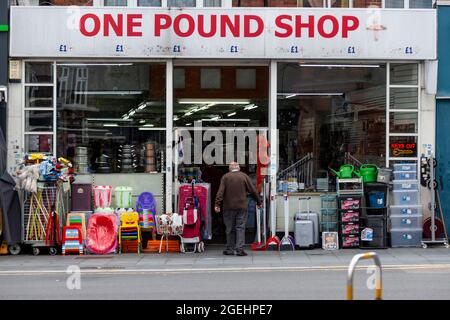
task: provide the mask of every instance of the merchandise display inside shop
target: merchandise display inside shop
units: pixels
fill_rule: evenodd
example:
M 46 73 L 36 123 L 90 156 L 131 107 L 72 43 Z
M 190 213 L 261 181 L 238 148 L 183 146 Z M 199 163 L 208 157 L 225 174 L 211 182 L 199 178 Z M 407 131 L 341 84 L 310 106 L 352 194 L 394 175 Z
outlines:
M 65 154 L 74 164 L 79 173 L 116 173 L 161 172 L 165 170 L 164 154 L 166 114 L 165 103 L 165 65 L 136 63 L 100 64 L 85 64 L 69 63 L 57 65 L 57 138 L 58 154 Z

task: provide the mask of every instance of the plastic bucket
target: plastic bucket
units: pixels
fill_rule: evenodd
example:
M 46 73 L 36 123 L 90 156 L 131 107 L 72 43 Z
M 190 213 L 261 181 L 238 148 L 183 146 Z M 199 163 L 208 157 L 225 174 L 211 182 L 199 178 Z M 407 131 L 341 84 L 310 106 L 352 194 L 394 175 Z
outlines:
M 119 186 L 115 188 L 115 197 L 116 207 L 121 208 L 130 208 L 132 205 L 132 193 L 133 189 L 130 187 L 123 186 Z
M 112 186 L 94 186 L 93 190 L 94 192 L 94 203 L 96 208 L 109 208 L 111 205 Z
M 385 200 L 385 196 L 384 192 L 377 191 L 373 191 L 369 193 L 369 203 L 371 208 L 384 208 L 386 205 Z

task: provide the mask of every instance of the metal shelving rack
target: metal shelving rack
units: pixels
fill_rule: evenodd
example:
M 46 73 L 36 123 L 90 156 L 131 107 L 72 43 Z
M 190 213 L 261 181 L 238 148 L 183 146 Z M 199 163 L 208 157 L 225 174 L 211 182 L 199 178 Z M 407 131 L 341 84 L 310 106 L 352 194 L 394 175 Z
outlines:
M 337 194 L 328 194 L 320 196 L 321 202 L 321 223 L 320 221 L 321 228 L 321 232 L 338 232 L 338 221 L 337 198 Z

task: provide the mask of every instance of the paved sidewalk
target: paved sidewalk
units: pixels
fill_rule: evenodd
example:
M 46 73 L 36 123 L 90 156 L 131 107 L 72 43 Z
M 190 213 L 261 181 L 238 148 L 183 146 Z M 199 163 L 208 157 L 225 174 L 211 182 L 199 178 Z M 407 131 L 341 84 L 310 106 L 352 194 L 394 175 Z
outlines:
M 245 268 L 294 268 L 335 267 L 342 268 L 347 267 L 352 257 L 356 254 L 370 251 L 368 250 L 351 249 L 334 251 L 325 251 L 320 249 L 289 252 L 262 251 L 258 252 L 247 250 L 249 255 L 245 257 L 231 256 L 224 256 L 222 253 L 223 247 L 211 245 L 206 247 L 206 252 L 200 254 L 196 253 L 183 254 L 179 253 L 159 254 L 119 254 L 102 256 L 94 255 L 76 256 L 78 255 L 60 256 L 43 255 L 37 256 L 28 255 L 10 256 L 0 256 L 0 272 L 27 271 L 61 271 L 72 265 L 77 265 L 83 270 L 169 270 L 222 269 Z M 411 248 L 375 250 L 379 255 L 383 266 L 399 267 L 412 265 L 416 266 L 425 265 L 450 265 L 450 250 L 442 247 L 426 248 Z M 368 261 L 362 261 L 361 265 L 372 263 Z

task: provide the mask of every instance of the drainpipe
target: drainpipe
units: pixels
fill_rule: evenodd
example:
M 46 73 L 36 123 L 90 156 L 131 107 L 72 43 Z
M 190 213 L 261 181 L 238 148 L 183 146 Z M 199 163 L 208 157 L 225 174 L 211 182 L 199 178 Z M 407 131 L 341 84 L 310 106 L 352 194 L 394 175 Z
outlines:
M 9 1 L 0 1 L 0 127 L 5 137 L 7 132 L 6 128 L 7 108 L 7 97 L 8 75 L 8 59 L 9 47 L 8 43 L 9 29 L 9 24 L 8 20 L 9 12 Z

